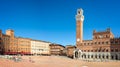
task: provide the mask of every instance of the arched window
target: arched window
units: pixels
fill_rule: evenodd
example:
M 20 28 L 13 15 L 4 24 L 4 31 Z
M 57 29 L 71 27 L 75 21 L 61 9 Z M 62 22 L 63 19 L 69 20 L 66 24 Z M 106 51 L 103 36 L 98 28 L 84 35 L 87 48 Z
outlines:
M 91 58 L 93 58 L 93 55 L 91 55 Z
M 97 58 L 97 55 L 95 55 L 95 58 Z
M 104 60 L 104 55 L 102 57 Z
M 99 48 L 98 52 L 102 51 L 100 50 Z
M 75 55 L 75 57 L 78 58 L 78 52 L 76 50 Z
M 108 55 L 107 54 L 106 59 L 108 59 Z
M 100 44 L 100 42 L 97 43 Z
M 115 58 L 117 61 L 118 59 L 118 55 L 116 53 Z
M 111 52 L 114 52 L 113 48 L 112 50 L 111 48 Z
M 104 42 L 101 43 L 104 44 Z
M 115 49 L 115 52 L 118 52 L 118 49 Z
M 84 58 L 86 58 L 86 55 L 84 55 Z
M 97 44 L 97 42 L 94 43 Z
M 88 55 L 88 58 L 90 58 L 90 55 Z
M 106 52 L 108 52 L 108 49 L 106 49 Z
M 99 58 L 101 58 L 101 55 L 99 55 Z
M 94 51 L 97 52 L 97 49 Z
M 105 43 L 108 44 L 108 41 Z
M 115 41 L 115 44 L 118 44 L 118 41 Z
M 83 54 L 82 57 L 83 59 Z
M 112 54 L 111 59 L 114 59 L 114 56 Z

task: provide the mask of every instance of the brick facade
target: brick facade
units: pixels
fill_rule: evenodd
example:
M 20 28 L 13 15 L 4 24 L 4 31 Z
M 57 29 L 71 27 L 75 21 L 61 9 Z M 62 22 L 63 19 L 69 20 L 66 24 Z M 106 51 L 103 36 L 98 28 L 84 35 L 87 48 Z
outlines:
M 93 37 L 92 35 L 93 39 L 91 40 L 81 40 L 83 39 L 79 40 L 76 40 L 76 46 L 77 48 L 74 52 L 74 58 L 78 58 L 84 60 L 94 60 L 98 61 L 99 59 L 99 61 L 112 60 L 120 60 L 120 38 L 114 38 L 114 36 L 109 27 L 108 29 L 107 29 L 104 31 L 95 32 L 97 31 L 95 29 L 93 32 Z M 77 25 L 76 29 L 77 27 L 77 32 L 76 39 L 80 38 L 82 38 L 78 36 L 80 35 L 84 32 L 82 30 L 78 30 L 78 28 L 81 29 L 83 28 L 80 28 L 84 26 L 82 26 L 83 24 L 83 20 L 81 20 L 81 17 L 79 17 L 79 21 L 80 21 L 82 22 L 78 22 L 77 18 L 78 19 L 77 17 L 76 19 Z M 81 11 L 80 12 L 84 10 L 81 9 L 77 12 Z M 77 15 L 78 17 L 78 14 Z
M 53 55 L 62 55 L 63 51 L 63 50 L 65 47 L 61 45 L 57 44 L 50 44 L 50 54 Z

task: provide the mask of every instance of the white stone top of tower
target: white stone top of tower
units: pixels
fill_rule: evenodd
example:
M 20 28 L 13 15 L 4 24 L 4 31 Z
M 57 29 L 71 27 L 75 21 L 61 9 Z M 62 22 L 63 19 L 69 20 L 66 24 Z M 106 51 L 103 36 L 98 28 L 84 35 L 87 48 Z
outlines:
M 77 9 L 76 21 L 77 20 L 83 21 L 84 20 L 83 9 L 81 8 L 79 9 Z
M 83 15 L 83 9 L 81 8 L 79 9 L 77 9 L 77 15 Z

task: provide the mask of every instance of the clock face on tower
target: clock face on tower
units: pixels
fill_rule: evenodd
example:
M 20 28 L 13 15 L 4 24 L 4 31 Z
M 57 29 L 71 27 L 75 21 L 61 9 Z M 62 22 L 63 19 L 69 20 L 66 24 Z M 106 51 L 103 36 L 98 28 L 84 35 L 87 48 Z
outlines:
M 77 38 L 77 42 L 81 41 L 80 40 L 80 38 Z

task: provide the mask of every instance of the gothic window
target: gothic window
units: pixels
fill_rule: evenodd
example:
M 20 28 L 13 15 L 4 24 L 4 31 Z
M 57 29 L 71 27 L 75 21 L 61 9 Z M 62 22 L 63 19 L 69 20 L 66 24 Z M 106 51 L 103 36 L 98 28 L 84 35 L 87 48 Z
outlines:
M 91 58 L 93 58 L 93 55 L 91 55 Z
M 115 45 L 116 44 L 119 42 L 115 41 Z
M 102 51 L 100 50 L 99 48 L 98 52 Z
M 108 41 L 105 43 L 108 44 Z
M 94 43 L 97 44 L 97 42 Z
M 106 57 L 108 60 L 108 55 Z
M 106 34 L 106 39 L 108 37 Z
M 111 59 L 114 59 L 114 56 L 112 54 Z
M 88 59 L 90 56 L 91 55 L 88 55 Z
M 100 44 L 100 42 L 97 43 Z
M 86 55 L 83 56 L 86 58 Z
M 114 52 L 113 48 L 112 50 L 111 48 L 111 52 Z
M 104 42 L 101 43 L 104 44 Z
M 101 57 L 104 58 L 104 55 Z
M 108 52 L 108 49 L 105 51 Z
M 99 58 L 101 58 L 101 55 L 99 55 Z
M 118 52 L 118 49 L 115 49 L 115 52 Z
M 113 42 L 110 43 L 113 44 Z
M 97 55 L 95 55 L 95 58 L 97 58 Z

